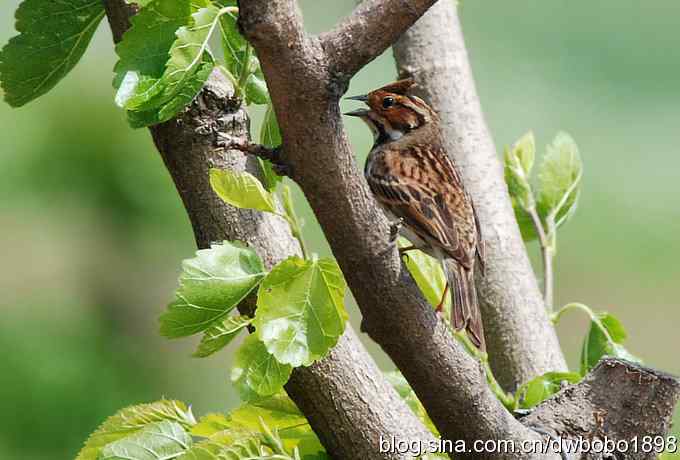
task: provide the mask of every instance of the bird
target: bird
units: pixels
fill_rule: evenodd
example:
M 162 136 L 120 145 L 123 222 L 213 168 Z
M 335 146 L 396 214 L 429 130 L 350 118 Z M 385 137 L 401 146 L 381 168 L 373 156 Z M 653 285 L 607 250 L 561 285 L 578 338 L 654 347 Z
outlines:
M 446 152 L 438 114 L 420 98 L 410 93 L 416 82 L 410 78 L 397 81 L 363 95 L 346 98 L 366 103 L 367 107 L 344 113 L 364 120 L 373 133 L 374 143 L 365 162 L 364 175 L 373 195 L 394 225 L 392 240 L 399 234 L 409 240 L 413 246 L 400 249 L 400 253 L 416 249 L 420 250 L 440 261 L 447 281 L 441 300 L 436 309 L 441 312 L 449 287 L 452 292 L 452 305 L 451 324 L 456 331 L 464 330 L 472 343 L 482 352 L 486 349 L 482 321 L 474 279 L 476 263 L 484 274 L 484 253 L 481 229 L 472 199 L 465 188 L 457 167 Z

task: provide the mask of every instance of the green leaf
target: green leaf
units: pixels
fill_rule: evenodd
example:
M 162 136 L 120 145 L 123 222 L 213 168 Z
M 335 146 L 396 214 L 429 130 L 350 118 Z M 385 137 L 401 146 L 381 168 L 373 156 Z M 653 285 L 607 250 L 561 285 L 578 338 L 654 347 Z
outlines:
M 309 425 L 305 417 L 284 391 L 281 391 L 268 397 L 256 399 L 247 404 L 244 404 L 230 412 L 229 417 L 231 428 L 238 428 L 258 431 L 260 424 L 260 420 L 264 421 L 267 425 L 278 430 L 289 430 L 292 428 L 305 425 L 309 430 Z
M 392 385 L 399 395 L 407 404 L 413 412 L 435 436 L 439 435 L 437 430 L 425 409 L 404 377 L 399 371 L 393 371 L 389 372 L 385 372 L 384 374 L 390 384 Z
M 188 105 L 193 101 L 197 94 L 201 91 L 213 70 L 214 64 L 211 57 L 206 55 L 198 65 L 196 72 L 189 74 L 184 78 L 182 86 L 173 94 L 168 99 L 158 110 L 158 120 L 155 124 L 167 121 L 173 118 L 177 115 Z
M 221 460 L 219 456 L 221 450 L 223 450 L 223 446 L 211 439 L 207 439 L 197 443 L 194 443 L 193 446 L 179 457 L 177 457 L 177 460 Z
M 279 127 L 273 107 L 269 104 L 265 113 L 260 135 L 260 143 L 265 146 L 271 148 L 281 147 L 282 141 Z M 265 160 L 259 159 L 263 172 L 264 180 L 266 188 L 270 191 L 274 190 L 279 182 L 283 179 L 274 172 L 271 162 Z
M 138 405 L 125 408 L 110 417 L 93 433 L 89 437 L 75 460 L 95 460 L 104 446 L 141 430 L 149 424 L 166 420 L 177 422 L 184 427 L 188 428 L 196 423 L 190 409 L 184 403 L 174 400 L 163 400 L 152 403 Z
M 192 438 L 180 424 L 168 420 L 150 424 L 139 432 L 127 436 L 105 446 L 99 455 L 98 460 L 163 460 L 176 458 L 192 446 Z
M 191 5 L 189 0 L 168 1 L 164 0 L 152 0 L 131 19 L 131 26 L 115 49 L 120 59 L 113 70 L 117 73 L 113 84 L 120 90 L 115 100 L 121 107 L 140 108 L 144 102 L 158 95 L 163 89 L 160 79 L 165 71 L 171 48 L 177 39 L 176 32 L 182 27 L 191 23 Z
M 523 241 L 528 242 L 538 239 L 538 235 L 533 221 L 529 214 L 513 199 L 511 198 L 513 209 L 520 231 Z
M 239 392 L 242 399 L 248 401 L 259 397 L 272 395 L 280 391 L 288 380 L 292 370 L 291 366 L 279 363 L 267 350 L 265 346 L 256 335 L 249 335 L 237 351 L 235 356 L 231 374 L 231 380 Z
M 249 173 L 245 172 L 238 173 L 228 169 L 210 169 L 210 183 L 213 189 L 222 200 L 231 205 L 239 208 L 254 209 L 266 212 L 276 212 L 273 195 L 265 190 L 260 181 Z
M 128 122 L 132 128 L 141 128 L 150 126 L 164 122 L 173 118 L 192 102 L 196 95 L 200 92 L 211 73 L 213 68 L 213 64 L 211 60 L 203 63 L 196 73 L 187 78 L 186 83 L 182 91 L 175 95 L 169 100 L 157 108 L 141 111 L 128 110 L 127 113 Z
M 221 455 L 225 458 L 237 460 L 267 460 L 277 458 L 271 456 L 269 452 L 263 450 L 262 439 L 259 437 L 250 437 L 252 438 L 240 439 L 232 443 L 225 449 L 221 451 Z M 284 458 L 278 457 L 282 460 L 288 460 Z
M 246 104 L 269 104 L 269 93 L 261 69 L 259 61 L 255 55 L 252 48 L 239 31 L 237 23 L 237 16 L 233 13 L 228 13 L 223 15 L 220 21 L 220 31 L 225 62 L 225 67 L 239 87 L 237 89 L 238 93 L 245 95 Z M 235 6 L 235 2 L 223 2 L 223 6 Z
M 610 313 L 604 312 L 591 315 L 591 322 L 589 331 L 583 343 L 581 354 L 581 366 L 580 371 L 583 376 L 598 363 L 602 357 L 606 355 L 623 359 L 634 362 L 641 362 L 641 360 L 630 353 L 623 345 L 627 335 L 626 331 L 620 321 Z
M 248 43 L 238 30 L 237 15 L 231 12 L 223 15 L 220 19 L 220 33 L 226 68 L 237 81 L 245 68 L 250 64 L 249 60 Z M 237 2 L 225 2 L 223 6 L 235 6 Z
M 566 133 L 560 131 L 555 138 L 552 144 L 548 146 L 547 152 L 538 171 L 538 194 L 537 205 L 540 216 L 546 220 L 552 219 L 556 226 L 562 225 L 575 211 L 580 190 L 580 183 L 582 175 L 582 164 L 577 146 L 573 139 Z
M 520 403 L 519 407 L 525 409 L 532 408 L 561 390 L 562 386 L 562 382 L 567 382 L 573 384 L 578 383 L 581 379 L 581 375 L 574 372 L 548 372 L 522 385 L 516 392 L 516 398 Z
M 300 440 L 296 447 L 297 447 L 299 454 L 299 458 L 302 460 L 333 460 L 326 452 L 325 449 L 316 436 Z
M 317 436 L 302 413 L 283 390 L 269 397 L 257 399 L 235 410 L 230 414 L 232 421 L 245 428 L 252 429 L 263 422 L 270 427 L 278 431 L 286 451 L 291 452 L 298 449 L 302 457 L 309 456 L 321 459 L 326 459 L 325 450 Z
M 535 141 L 533 133 L 529 132 L 523 136 L 510 148 L 505 150 L 504 159 L 504 173 L 514 212 L 524 240 L 529 241 L 537 238 L 536 228 L 527 210 L 535 207 L 535 202 L 531 185 L 530 179 L 535 157 Z
M 230 421 L 227 415 L 220 413 L 211 413 L 205 415 L 199 419 L 196 425 L 191 428 L 191 434 L 195 436 L 206 437 L 210 437 L 220 432 L 230 429 L 231 425 Z
M 202 442 L 197 444 L 177 460 L 299 460 L 294 454 L 289 454 L 277 444 L 281 441 L 278 433 L 274 432 L 270 438 L 263 433 L 241 433 L 221 432 Z
M 282 139 L 276 115 L 272 105 L 270 103 L 267 107 L 263 121 L 260 139 L 261 144 L 270 148 L 279 147 L 282 143 Z
M 282 391 L 271 396 L 253 400 L 233 410 L 228 414 L 209 414 L 202 418 L 192 430 L 193 435 L 205 437 L 211 437 L 221 433 L 229 433 L 234 439 L 252 436 L 260 433 L 262 422 L 273 429 L 279 431 L 284 446 L 287 451 L 291 451 L 297 447 L 305 454 L 311 454 L 320 452 L 324 450 L 315 434 L 306 419 L 290 398 Z
M 16 29 L 20 34 L 11 38 L 0 54 L 0 82 L 5 93 L 4 98 L 12 107 L 19 107 L 46 93 L 71 71 L 86 51 L 94 33 L 105 14 L 101 0 L 24 0 L 16 11 Z
M 207 330 L 204 335 L 194 356 L 199 357 L 206 357 L 211 355 L 225 347 L 245 328 L 253 321 L 250 317 L 241 315 L 242 316 L 233 316 L 229 317 L 223 321 L 219 321 Z
M 520 138 L 510 149 L 506 149 L 504 157 L 504 165 L 505 177 L 511 197 L 513 198 L 525 209 L 533 205 L 533 197 L 530 182 L 530 178 L 535 156 L 535 139 L 531 131 Z
M 406 253 L 403 258 L 406 266 L 423 294 L 429 303 L 435 308 L 441 300 L 446 284 L 446 279 L 440 262 L 419 250 L 413 250 Z M 451 301 L 450 296 L 447 296 L 443 308 L 443 318 L 450 318 L 451 306 Z M 404 238 L 399 238 L 398 242 L 400 249 L 411 246 L 410 242 Z
M 296 257 L 291 257 L 278 264 L 265 278 L 258 293 L 258 300 L 254 324 L 258 335 L 268 350 L 281 363 L 294 366 L 307 365 L 325 356 L 335 344 L 344 331 L 347 314 L 344 307 L 345 282 L 337 263 L 332 259 L 306 260 Z
M 167 63 L 165 70 L 160 80 L 164 88 L 160 99 L 164 102 L 172 99 L 178 94 L 186 92 L 187 88 L 193 88 L 192 84 L 188 84 L 196 72 L 201 68 L 205 69 L 213 61 L 208 46 L 209 39 L 218 26 L 220 11 L 217 7 L 212 5 L 202 8 L 192 15 L 191 25 L 182 27 L 177 30 L 177 39 L 173 44 L 170 50 L 170 58 Z M 165 116 L 170 118 L 174 115 L 166 107 Z M 197 94 L 193 92 L 191 99 Z
M 259 65 L 259 61 L 254 56 L 256 69 L 246 80 L 246 85 L 245 92 L 247 105 L 253 104 L 264 105 L 270 102 L 269 92 L 263 74 Z
M 172 1 L 156 0 L 149 3 L 132 21 L 132 26 L 116 49 L 121 59 L 115 67 L 117 74 L 115 85 L 119 88 L 115 99 L 118 105 L 127 109 L 129 122 L 134 127 L 148 126 L 170 120 L 192 101 L 204 85 L 214 66 L 213 58 L 208 48 L 208 42 L 211 34 L 217 28 L 220 10 L 208 2 L 191 3 L 187 0 Z
M 198 250 L 195 258 L 185 260 L 182 264 L 182 272 L 179 278 L 179 288 L 176 294 L 176 299 L 168 306 L 168 310 L 160 316 L 162 335 L 171 338 L 191 335 L 207 329 L 228 313 L 256 287 L 265 275 L 265 271 L 262 262 L 255 252 L 238 242 L 224 242 L 220 244 L 213 244 L 210 249 Z

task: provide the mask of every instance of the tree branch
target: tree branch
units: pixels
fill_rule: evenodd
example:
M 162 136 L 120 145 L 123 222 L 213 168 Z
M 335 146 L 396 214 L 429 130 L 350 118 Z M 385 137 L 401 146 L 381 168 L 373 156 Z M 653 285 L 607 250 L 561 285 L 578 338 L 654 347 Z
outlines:
M 238 171 L 247 171 L 257 176 L 261 174 L 257 161 L 235 150 L 226 151 L 218 146 L 223 135 L 249 142 L 249 121 L 246 112 L 229 101 L 234 87 L 218 72 L 214 72 L 202 92 L 178 119 L 153 127 L 151 131 L 155 143 L 172 177 L 190 218 L 199 248 L 208 247 L 211 242 L 225 239 L 244 241 L 254 248 L 269 268 L 286 257 L 301 253 L 298 243 L 291 235 L 287 224 L 280 218 L 270 214 L 234 208 L 221 201 L 210 188 L 208 172 L 211 167 L 228 168 Z M 301 409 L 331 456 L 340 459 L 406 459 L 405 455 L 391 452 L 379 453 L 379 438 L 394 436 L 398 439 L 432 439 L 432 435 L 415 416 L 386 380 L 349 326 L 328 357 L 310 366 L 295 369 L 286 387 L 286 391 Z M 110 16 L 115 38 L 123 36 L 121 28 L 130 23 L 119 20 L 128 9 L 123 0 L 106 0 L 105 5 Z
M 393 45 L 400 74 L 413 76 L 420 85 L 416 91 L 440 113 L 447 150 L 460 168 L 466 187 L 473 199 L 481 224 L 486 253 L 486 275 L 477 279 L 482 305 L 484 326 L 492 369 L 504 388 L 512 390 L 520 384 L 548 371 L 566 371 L 566 365 L 553 327 L 550 322 L 515 219 L 503 175 L 503 170 L 483 115 L 469 63 L 456 7 L 449 2 L 439 2 Z
M 365 0 L 344 20 L 332 31 L 322 35 L 321 39 L 327 55 L 331 61 L 330 66 L 332 72 L 348 80 L 358 71 L 392 45 L 403 31 L 407 29 L 426 11 L 438 0 Z

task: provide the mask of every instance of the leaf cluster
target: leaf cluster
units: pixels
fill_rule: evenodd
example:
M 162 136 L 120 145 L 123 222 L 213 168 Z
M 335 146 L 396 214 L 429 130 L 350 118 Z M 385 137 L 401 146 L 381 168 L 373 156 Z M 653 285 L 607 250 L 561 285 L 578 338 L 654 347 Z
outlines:
M 227 414 L 218 413 L 208 414 L 197 421 L 185 403 L 178 401 L 165 400 L 125 408 L 108 418 L 86 441 L 76 460 L 171 460 L 325 460 L 329 458 L 320 442 L 299 410 L 284 392 L 244 404 Z
M 219 68 L 233 83 L 236 97 L 250 104 L 269 104 L 269 95 L 258 59 L 249 43 L 240 35 L 237 25 L 238 8 L 235 1 L 215 0 L 141 0 L 135 2 L 140 8 L 116 49 L 119 59 L 114 68 L 115 102 L 126 111 L 130 125 L 137 128 L 162 123 L 178 115 L 197 95 L 214 69 Z M 105 14 L 103 2 L 96 0 L 24 0 L 16 14 L 16 28 L 19 33 L 7 43 L 0 54 L 0 82 L 7 102 L 17 108 L 48 92 L 73 69 L 84 54 Z
M 194 356 L 207 357 L 227 346 L 245 329 L 252 327 L 255 332 L 243 341 L 236 352 L 232 373 L 232 381 L 245 401 L 277 393 L 288 380 L 293 367 L 307 366 L 324 357 L 335 344 L 344 331 L 347 315 L 344 306 L 345 283 L 341 271 L 333 259 L 291 257 L 276 265 L 269 274 L 265 272 L 262 262 L 254 251 L 237 242 L 214 243 L 210 249 L 199 250 L 194 258 L 183 261 L 177 296 L 160 318 L 161 334 L 169 338 L 175 338 L 204 333 Z M 254 288 L 258 288 L 257 305 L 254 316 L 229 315 Z
M 243 400 L 249 401 L 278 393 L 287 381 L 294 367 L 311 365 L 325 356 L 343 333 L 348 316 L 344 306 L 346 284 L 343 275 L 334 259 L 307 255 L 301 237 L 301 224 L 295 212 L 287 184 L 278 193 L 276 180 L 268 190 L 256 177 L 246 172 L 215 169 L 210 171 L 210 183 L 217 196 L 232 206 L 275 214 L 289 223 L 293 234 L 299 239 L 305 257 L 290 256 L 266 272 L 260 259 L 254 251 L 237 242 L 225 242 L 197 252 L 195 258 L 184 261 L 176 298 L 161 317 L 161 334 L 173 338 L 204 332 L 195 356 L 206 357 L 225 347 L 245 329 L 250 328 L 253 333 L 241 343 L 235 355 L 231 379 Z M 258 292 L 254 316 L 229 315 L 256 287 Z M 263 134 L 275 142 L 278 130 L 272 127 Z
M 560 226 L 564 224 L 574 213 L 577 206 L 582 175 L 582 163 L 577 145 L 571 136 L 564 132 L 558 132 L 552 143 L 547 146 L 546 153 L 538 169 L 536 180 L 532 181 L 532 175 L 536 153 L 534 134 L 530 132 L 520 138 L 512 147 L 505 150 L 504 159 L 505 177 L 516 217 L 524 240 L 531 241 L 539 236 L 531 214 L 537 214 L 544 233 L 550 238 Z

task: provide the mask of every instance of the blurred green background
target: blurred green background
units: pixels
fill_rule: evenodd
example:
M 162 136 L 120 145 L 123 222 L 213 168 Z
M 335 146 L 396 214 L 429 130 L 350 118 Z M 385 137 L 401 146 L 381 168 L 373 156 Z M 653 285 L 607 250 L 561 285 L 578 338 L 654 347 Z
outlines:
M 0 422 L 0 456 L 2 460 L 72 459 L 86 437 L 106 416 L 123 406 L 166 396 L 189 401 L 197 413 L 225 409 L 237 402 L 227 381 L 229 352 L 202 361 L 190 357 L 195 340 L 167 341 L 158 336 L 156 317 L 171 298 L 181 259 L 192 256 L 194 245 L 188 219 L 147 132 L 128 129 L 122 112 L 114 106 L 110 72 L 115 60 L 107 24 L 103 23 L 86 55 L 71 75 L 49 94 L 17 111 L 0 103 L 0 235 L 0 349 L 0 398 L 4 407 Z M 586 167 L 580 209 L 560 233 L 557 263 L 557 302 L 578 301 L 615 313 L 629 329 L 628 348 L 651 365 L 680 375 L 680 362 L 677 358 L 680 281 L 680 171 L 679 138 L 680 4 L 675 1 L 602 0 L 598 2 L 465 0 L 459 8 L 484 109 L 499 150 L 531 128 L 542 147 L 561 129 L 570 132 L 579 144 Z M 317 33 L 326 29 L 351 10 L 354 0 L 301 0 L 308 29 Z M 361 93 L 390 81 L 395 75 L 390 51 L 354 79 L 350 92 Z M 574 313 L 559 326 L 559 335 L 572 366 L 577 367 L 579 348 L 587 321 Z M 365 127 L 352 119 L 347 126 L 359 159 L 362 163 L 371 141 Z M 0 43 L 14 35 L 13 14 L 19 1 L 8 0 L 0 15 Z M 316 251 L 328 251 L 312 215 L 305 208 L 306 232 Z

